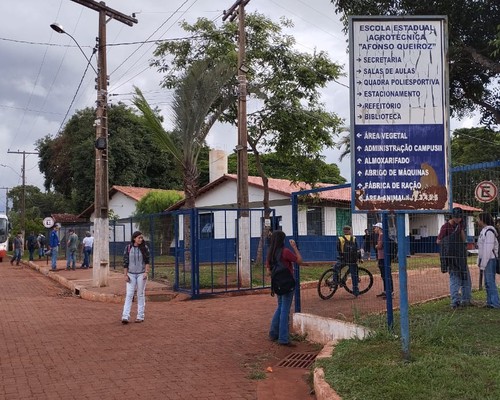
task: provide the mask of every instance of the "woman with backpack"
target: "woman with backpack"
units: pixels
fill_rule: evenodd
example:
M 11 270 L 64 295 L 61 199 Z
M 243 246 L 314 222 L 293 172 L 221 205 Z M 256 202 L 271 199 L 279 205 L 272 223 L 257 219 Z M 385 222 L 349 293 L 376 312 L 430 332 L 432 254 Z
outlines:
M 268 275 L 271 275 L 272 294 L 277 286 L 275 282 L 273 284 L 273 270 L 279 269 L 279 266 L 285 266 L 293 280 L 293 263 L 301 264 L 303 260 L 301 255 L 294 240 L 290 239 L 289 243 L 294 252 L 284 247 L 286 235 L 281 231 L 274 231 L 271 237 L 266 259 L 266 264 Z M 277 298 L 277 307 L 272 318 L 269 334 L 269 338 L 273 341 L 277 341 L 279 345 L 288 346 L 296 346 L 290 342 L 289 335 L 289 315 L 294 293 L 294 286 L 286 292 L 282 294 L 276 290 Z
M 135 231 L 132 235 L 131 243 L 126 246 L 123 258 L 123 264 L 126 283 L 126 295 L 122 315 L 122 324 L 127 324 L 129 321 L 132 302 L 136 288 L 137 288 L 137 299 L 138 307 L 137 316 L 135 322 L 140 323 L 144 321 L 145 313 L 145 291 L 149 268 L 149 262 L 150 254 L 149 249 L 144 242 L 144 237 L 140 231 Z
M 497 286 L 495 281 L 496 275 L 496 263 L 498 262 L 497 258 L 499 253 L 498 234 L 494 226 L 494 221 L 492 217 L 489 213 L 480 213 L 477 218 L 477 222 L 478 226 L 481 230 L 477 241 L 478 251 L 478 259 L 477 264 L 479 268 L 484 273 L 485 285 L 487 297 L 486 306 L 488 308 L 500 308 L 500 304 Z

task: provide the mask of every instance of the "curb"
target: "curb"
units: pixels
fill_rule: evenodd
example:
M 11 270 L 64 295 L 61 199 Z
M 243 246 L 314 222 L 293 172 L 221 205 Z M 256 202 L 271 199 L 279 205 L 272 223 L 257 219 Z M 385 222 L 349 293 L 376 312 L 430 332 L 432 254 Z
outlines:
M 324 370 L 320 367 L 315 367 L 313 374 L 313 383 L 315 394 L 317 400 L 341 400 L 341 398 L 333 388 L 325 381 L 324 376 Z M 316 359 L 330 358 L 333 352 L 336 342 L 337 341 L 333 341 L 326 344 L 317 356 Z
M 98 293 L 77 283 L 75 283 L 53 272 L 49 266 L 40 266 L 31 261 L 27 262 L 21 261 L 21 263 L 42 274 L 70 290 L 74 295 L 79 297 L 84 300 L 117 304 L 122 304 L 125 299 L 125 294 L 102 293 Z M 187 299 L 178 293 L 172 292 L 165 290 L 153 290 L 146 293 L 146 299 L 149 301 L 171 301 L 173 300 L 180 301 Z

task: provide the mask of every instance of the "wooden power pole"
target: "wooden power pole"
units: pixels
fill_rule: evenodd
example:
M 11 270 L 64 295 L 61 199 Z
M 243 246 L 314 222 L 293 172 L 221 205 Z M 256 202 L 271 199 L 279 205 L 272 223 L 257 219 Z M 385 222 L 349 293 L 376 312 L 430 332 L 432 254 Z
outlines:
M 238 83 L 238 145 L 236 146 L 237 154 L 237 199 L 239 211 L 238 226 L 238 268 L 242 286 L 249 286 L 251 277 L 250 270 L 251 266 L 250 247 L 250 223 L 249 219 L 248 170 L 247 131 L 247 111 L 246 107 L 247 97 L 247 82 L 246 75 L 248 68 L 245 64 L 246 58 L 245 49 L 246 45 L 245 36 L 245 7 L 251 0 L 238 0 L 232 5 L 230 9 L 224 12 L 223 21 L 228 20 L 233 21 L 238 16 L 238 67 L 237 71 Z
M 38 152 L 16 151 L 12 151 L 8 150 L 8 153 L 17 154 L 23 154 L 22 175 L 22 181 L 21 204 L 21 225 L 22 235 L 25 239 L 26 223 L 26 176 L 25 172 L 26 168 L 25 167 L 26 155 L 31 154 L 38 155 Z
M 98 63 L 96 119 L 95 124 L 96 128 L 95 155 L 95 190 L 94 213 L 94 238 L 93 261 L 93 287 L 99 287 L 108 286 L 109 264 L 109 212 L 108 146 L 107 100 L 108 96 L 107 88 L 108 84 L 106 50 L 106 18 L 114 19 L 130 26 L 138 22 L 135 18 L 128 16 L 106 6 L 104 2 L 97 2 L 93 0 L 71 0 L 77 3 L 99 12 Z

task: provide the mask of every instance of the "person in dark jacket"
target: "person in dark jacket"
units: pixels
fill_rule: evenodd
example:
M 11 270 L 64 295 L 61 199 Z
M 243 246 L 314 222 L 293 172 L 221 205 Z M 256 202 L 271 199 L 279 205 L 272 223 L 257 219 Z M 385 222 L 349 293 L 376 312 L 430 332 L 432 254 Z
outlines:
M 444 224 L 443 224 L 437 237 L 437 243 L 440 247 L 440 256 L 441 268 L 443 272 L 449 272 L 451 307 L 455 309 L 461 306 L 467 306 L 471 304 L 472 288 L 470 274 L 467 262 L 466 240 L 465 227 L 463 221 L 463 211 L 459 208 L 454 208 L 450 219 Z
M 126 283 L 126 295 L 122 315 L 122 323 L 126 325 L 129 321 L 132 302 L 136 288 L 137 290 L 137 299 L 138 307 L 137 316 L 135 322 L 140 323 L 144 321 L 145 315 L 145 291 L 149 270 L 150 254 L 149 249 L 144 242 L 143 234 L 139 231 L 135 231 L 132 235 L 131 243 L 126 246 L 123 257 L 123 264 Z

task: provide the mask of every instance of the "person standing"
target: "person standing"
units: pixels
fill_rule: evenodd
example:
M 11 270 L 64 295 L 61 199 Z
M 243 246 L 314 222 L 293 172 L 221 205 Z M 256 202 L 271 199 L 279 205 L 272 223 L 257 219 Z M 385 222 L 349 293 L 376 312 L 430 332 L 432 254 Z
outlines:
M 13 242 L 13 251 L 14 249 L 13 257 L 10 262 L 12 266 L 15 260 L 17 266 L 18 264 L 19 266 L 22 255 L 23 245 L 22 233 L 18 232 L 16 236 L 14 237 Z
M 377 254 L 378 266 L 383 283 L 383 292 L 376 295 L 381 298 L 386 299 L 388 293 L 393 294 L 393 280 L 391 270 L 390 259 L 388 259 L 388 274 L 386 274 L 385 261 L 385 254 L 384 243 L 383 226 L 380 222 L 373 225 L 374 231 L 377 237 L 377 241 L 375 247 Z
M 27 245 L 29 253 L 29 261 L 33 261 L 34 259 L 34 254 L 37 244 L 37 238 L 34 233 L 33 230 L 28 237 L 27 240 Z
M 42 234 L 44 233 L 40 233 L 37 238 L 38 247 L 38 251 L 39 261 L 42 257 L 46 256 L 45 255 L 46 237 Z
M 293 290 L 288 293 L 277 296 L 277 307 L 272 318 L 269 333 L 269 338 L 273 341 L 277 341 L 279 345 L 288 346 L 295 346 L 290 342 L 289 335 L 289 316 L 294 293 Z M 266 259 L 266 266 L 269 277 L 271 274 L 271 264 L 277 262 L 276 258 L 279 254 L 281 262 L 288 268 L 289 272 L 293 275 L 293 263 L 301 264 L 303 260 L 301 255 L 294 240 L 290 239 L 289 242 L 293 252 L 283 246 L 286 236 L 284 232 L 280 231 L 274 231 L 271 237 Z
M 83 251 L 84 259 L 81 268 L 84 269 L 88 269 L 90 266 L 90 257 L 92 252 L 93 246 L 93 242 L 94 238 L 93 237 L 89 231 L 87 231 L 85 237 L 82 242 L 83 246 Z
M 69 229 L 69 234 L 68 238 L 66 242 L 67 249 L 67 261 L 66 270 L 76 270 L 76 256 L 78 245 L 79 240 L 77 235 L 74 231 L 74 229 Z
M 454 310 L 461 306 L 468 306 L 471 304 L 472 288 L 470 274 L 467 262 L 467 258 L 465 228 L 463 222 L 463 211 L 459 208 L 453 208 L 451 218 L 444 224 L 443 224 L 437 237 L 437 243 L 440 247 L 440 254 L 441 270 L 444 272 L 449 271 L 451 306 Z
M 122 324 L 127 324 L 129 321 L 132 302 L 136 288 L 137 290 L 137 297 L 138 309 L 135 323 L 143 323 L 145 316 L 145 291 L 149 270 L 150 254 L 149 249 L 144 242 L 143 234 L 139 231 L 136 231 L 132 234 L 131 243 L 126 246 L 123 257 L 123 264 L 126 283 L 126 295 L 122 315 Z
M 497 286 L 495 281 L 496 273 L 496 267 L 497 257 L 499 253 L 498 237 L 498 233 L 494 225 L 494 221 L 492 217 L 489 213 L 480 213 L 477 218 L 477 222 L 478 226 L 481 230 L 477 241 L 478 249 L 478 259 L 477 264 L 480 270 L 482 270 L 484 274 L 486 293 L 487 297 L 486 304 L 486 308 L 500 308 L 500 304 Z
M 56 223 L 53 228 L 50 234 L 49 241 L 49 247 L 51 254 L 51 271 L 55 271 L 57 267 L 57 262 L 59 245 L 60 243 L 58 233 L 60 228 L 60 224 Z
M 363 243 L 364 259 L 368 260 L 368 262 L 371 258 L 371 247 L 372 249 L 371 242 L 372 242 L 371 238 L 371 234 L 370 234 L 368 229 L 365 229 L 365 233 L 363 237 Z

